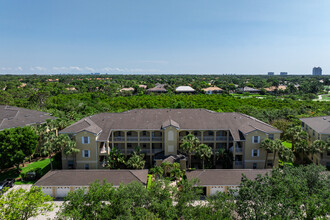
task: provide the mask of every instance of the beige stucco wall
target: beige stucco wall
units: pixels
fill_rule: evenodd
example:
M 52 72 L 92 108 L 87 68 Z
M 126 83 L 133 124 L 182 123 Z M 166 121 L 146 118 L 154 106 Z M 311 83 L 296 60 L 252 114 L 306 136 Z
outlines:
M 79 150 L 80 148 L 80 154 L 79 152 L 76 156 L 76 161 L 77 169 L 83 169 L 85 168 L 85 164 L 89 164 L 89 169 L 95 169 L 97 168 L 98 160 L 98 146 L 96 140 L 96 135 L 89 132 L 84 131 L 75 135 L 76 145 Z M 82 156 L 83 152 L 83 150 L 90 150 L 90 156 L 89 158 L 85 158 Z M 82 137 L 85 137 L 88 136 L 91 143 L 87 144 L 83 144 L 82 141 Z
M 246 134 L 246 138 L 244 154 L 244 161 L 245 165 L 244 167 L 248 169 L 252 169 L 254 163 L 257 163 L 257 169 L 263 169 L 265 164 L 266 154 L 267 154 L 265 150 L 260 148 L 260 144 L 262 141 L 268 138 L 268 134 L 264 132 L 257 130 L 250 133 Z M 257 157 L 253 157 L 252 154 L 252 150 L 255 149 L 259 150 L 259 156 Z M 260 143 L 254 143 L 253 142 L 253 136 L 260 136 Z M 266 160 L 272 160 L 273 158 L 273 153 L 269 153 L 268 155 L 268 159 Z M 274 135 L 274 139 L 279 139 L 281 134 L 277 133 L 275 134 Z M 278 157 L 276 154 L 275 161 L 275 166 L 278 166 Z

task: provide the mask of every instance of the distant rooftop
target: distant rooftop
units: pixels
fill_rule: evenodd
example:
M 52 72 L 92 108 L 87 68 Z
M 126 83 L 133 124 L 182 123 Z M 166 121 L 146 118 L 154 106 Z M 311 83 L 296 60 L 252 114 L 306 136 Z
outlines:
M 176 92 L 195 92 L 195 89 L 191 88 L 193 87 L 187 86 L 180 86 L 176 88 Z
M 299 119 L 306 124 L 314 130 L 319 133 L 324 134 L 330 134 L 330 116 L 322 116 L 318 117 L 302 118 Z
M 21 127 L 34 124 L 40 124 L 44 123 L 48 119 L 56 119 L 55 117 L 51 117 L 49 113 L 32 110 L 28 109 L 15 107 L 4 105 L 0 105 L 0 130 L 7 129 L 5 128 L 10 128 Z

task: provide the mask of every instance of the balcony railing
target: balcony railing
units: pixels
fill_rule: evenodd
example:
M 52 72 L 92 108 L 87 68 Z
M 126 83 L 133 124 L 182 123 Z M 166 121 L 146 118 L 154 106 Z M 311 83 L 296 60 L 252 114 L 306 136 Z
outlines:
M 214 136 L 203 136 L 203 141 L 214 141 Z
M 235 151 L 237 153 L 239 153 L 243 151 L 243 148 L 237 148 L 236 146 Z
M 243 164 L 243 162 L 241 161 L 235 161 L 235 165 L 240 166 L 244 165 Z
M 229 137 L 229 141 L 233 141 L 233 137 Z
M 226 141 L 227 139 L 227 137 L 225 136 L 216 136 L 216 141 Z
M 152 141 L 162 141 L 162 137 L 152 137 Z
M 143 148 L 145 149 L 141 149 L 141 153 L 150 153 L 150 149 L 149 149 Z
M 125 137 L 124 137 L 118 136 L 120 137 L 114 137 L 114 141 L 125 141 Z
M 162 151 L 162 149 L 152 149 L 152 152 L 153 154 L 158 153 Z
M 150 141 L 150 137 L 140 137 L 140 141 Z
M 138 141 L 138 137 L 127 137 L 127 141 Z
M 127 150 L 127 154 L 129 154 L 135 151 L 135 149 L 129 148 Z

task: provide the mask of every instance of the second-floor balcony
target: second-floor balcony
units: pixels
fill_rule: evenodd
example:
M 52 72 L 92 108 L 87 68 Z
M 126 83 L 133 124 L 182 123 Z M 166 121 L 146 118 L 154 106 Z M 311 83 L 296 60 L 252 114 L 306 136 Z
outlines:
M 152 141 L 162 141 L 162 137 L 160 137 L 154 136 L 156 137 L 152 137 Z
M 203 136 L 203 141 L 214 141 L 214 136 Z
M 235 161 L 235 165 L 238 166 L 242 166 L 243 165 L 243 161 Z
M 243 148 L 236 147 L 235 150 L 236 153 L 242 153 L 243 152 Z
M 158 153 L 162 151 L 162 149 L 152 149 L 152 153 L 154 154 Z

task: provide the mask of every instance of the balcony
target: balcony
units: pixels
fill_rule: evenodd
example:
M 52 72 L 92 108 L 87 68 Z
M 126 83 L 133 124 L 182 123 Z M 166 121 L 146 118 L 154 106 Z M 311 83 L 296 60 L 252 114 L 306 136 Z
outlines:
M 125 141 L 125 137 L 117 136 L 118 137 L 114 137 L 114 141 Z
M 152 141 L 162 141 L 162 137 L 152 137 Z
M 203 136 L 203 141 L 214 141 L 214 136 Z
M 227 137 L 225 136 L 216 136 L 216 141 L 227 141 Z
M 235 150 L 236 153 L 242 153 L 243 152 L 243 148 L 240 148 L 236 147 Z
M 138 141 L 138 137 L 127 137 L 127 141 Z
M 129 148 L 127 150 L 127 154 L 130 154 L 135 151 L 135 149 Z
M 146 142 L 150 141 L 150 137 L 142 136 L 141 138 L 140 136 L 140 141 L 148 141 Z
M 99 153 L 102 154 L 106 154 L 107 153 L 106 148 L 107 147 L 104 147 L 100 148 L 100 149 Z
M 243 164 L 243 162 L 241 161 L 235 161 L 235 165 L 238 166 L 242 166 Z
M 144 148 L 142 148 L 141 151 L 141 153 L 148 154 L 150 153 L 150 149 Z

